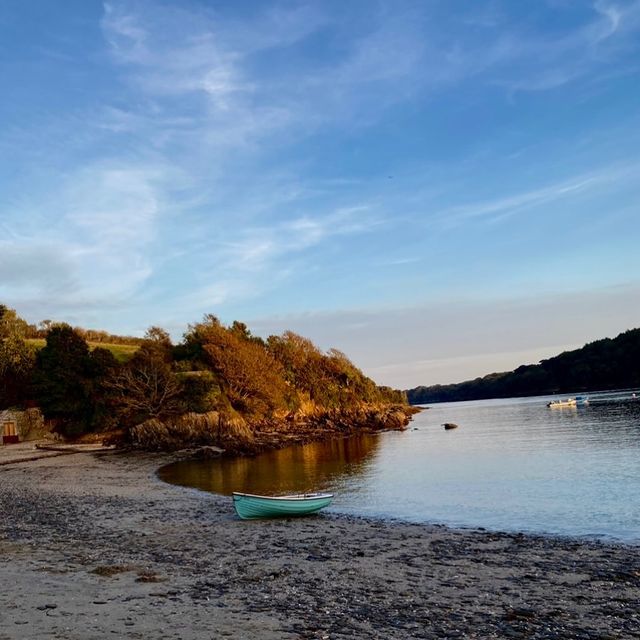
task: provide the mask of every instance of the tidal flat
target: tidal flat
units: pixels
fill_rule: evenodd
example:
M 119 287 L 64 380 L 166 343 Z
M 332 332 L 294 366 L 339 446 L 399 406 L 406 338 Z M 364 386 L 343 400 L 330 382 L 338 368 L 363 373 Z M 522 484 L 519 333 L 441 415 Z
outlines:
M 0 466 L 0 639 L 59 638 L 88 640 L 102 638 L 464 638 L 613 639 L 640 638 L 640 559 L 637 546 L 563 538 L 469 530 L 325 514 L 300 520 L 242 521 L 235 517 L 229 498 L 167 484 L 157 479 L 156 470 L 172 459 L 162 455 L 84 453 Z

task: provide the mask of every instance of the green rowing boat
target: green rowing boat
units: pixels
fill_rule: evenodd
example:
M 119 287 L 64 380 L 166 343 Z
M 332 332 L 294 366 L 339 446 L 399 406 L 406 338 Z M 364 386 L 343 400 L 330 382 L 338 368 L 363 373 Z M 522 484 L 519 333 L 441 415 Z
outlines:
M 263 496 L 244 493 L 233 492 L 233 501 L 236 512 L 240 518 L 245 519 L 302 516 L 313 514 L 330 504 L 333 498 L 333 494 L 320 493 L 280 496 Z

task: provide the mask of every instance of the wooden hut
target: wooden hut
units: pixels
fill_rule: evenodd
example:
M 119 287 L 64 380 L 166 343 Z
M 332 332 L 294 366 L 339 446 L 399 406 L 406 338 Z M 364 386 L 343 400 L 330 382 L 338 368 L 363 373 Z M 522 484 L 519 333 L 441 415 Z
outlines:
M 0 412 L 0 434 L 2 434 L 2 445 L 17 443 L 20 441 L 18 427 L 18 420 L 17 416 L 14 412 L 7 410 Z

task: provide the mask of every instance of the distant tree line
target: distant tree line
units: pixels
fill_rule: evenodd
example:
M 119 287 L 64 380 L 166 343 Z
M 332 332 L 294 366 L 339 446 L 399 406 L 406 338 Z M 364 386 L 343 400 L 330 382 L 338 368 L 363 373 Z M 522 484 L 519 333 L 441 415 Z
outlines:
M 415 404 L 551 394 L 640 387 L 640 328 L 623 332 L 614 339 L 607 338 L 590 343 L 579 349 L 562 353 L 535 365 L 523 365 L 511 372 L 497 373 L 455 384 L 416 387 L 407 391 L 408 402 Z
M 0 323 L 3 315 L 12 317 L 12 321 L 17 327 L 19 324 L 21 335 L 26 339 L 45 339 L 51 328 L 58 323 L 48 319 L 42 321 L 37 324 L 29 323 L 16 315 L 15 310 L 9 309 L 7 306 L 0 304 Z M 88 342 L 93 343 L 115 344 L 138 345 L 143 343 L 144 339 L 139 337 L 115 335 L 102 330 L 88 329 L 81 327 L 74 327 L 75 331 Z
M 168 333 L 159 327 L 151 327 L 143 338 L 136 340 L 139 347 L 127 362 L 119 362 L 108 348 L 88 346 L 88 338 L 102 334 L 109 343 L 122 344 L 118 337 L 104 332 L 91 332 L 60 323 L 50 323 L 44 333 L 45 345 L 40 347 L 28 339 L 33 337 L 32 327 L 6 306 L 0 304 L 0 408 L 38 406 L 57 430 L 65 435 L 77 435 L 92 431 L 132 427 L 150 419 L 162 420 L 190 412 L 201 413 L 216 411 L 257 421 L 311 407 L 327 409 L 352 407 L 362 403 L 407 403 L 404 392 L 378 386 L 337 350 L 323 352 L 307 339 L 291 332 L 265 339 L 252 335 L 245 323 L 237 322 L 225 327 L 214 315 L 207 315 L 202 322 L 190 326 L 179 344 L 174 345 Z

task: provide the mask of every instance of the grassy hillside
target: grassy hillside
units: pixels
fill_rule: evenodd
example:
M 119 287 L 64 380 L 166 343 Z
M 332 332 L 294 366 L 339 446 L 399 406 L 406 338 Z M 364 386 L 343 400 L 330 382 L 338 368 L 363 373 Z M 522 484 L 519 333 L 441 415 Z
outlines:
M 92 342 L 88 342 L 89 347 L 92 351 L 97 348 L 104 348 L 111 352 L 118 362 L 125 363 L 130 360 L 140 347 L 140 345 L 118 344 Z M 44 347 L 46 343 L 46 339 L 34 338 L 25 340 L 27 343 L 33 345 L 37 349 Z

